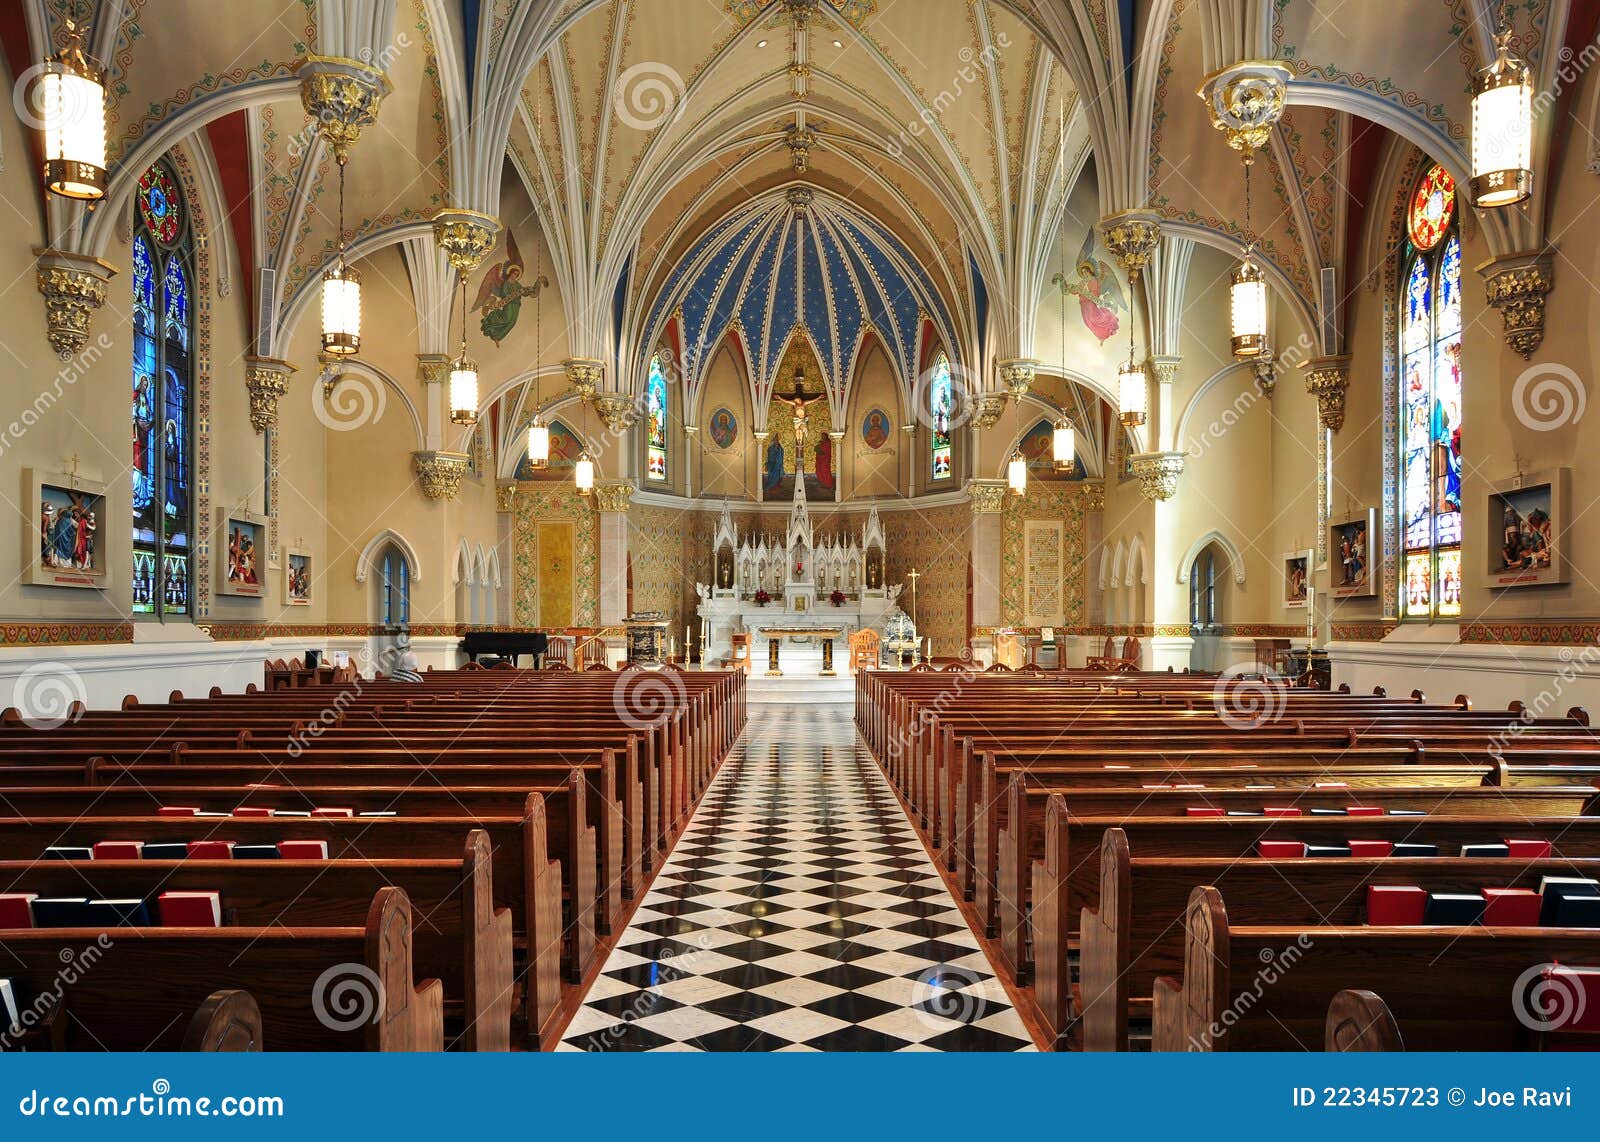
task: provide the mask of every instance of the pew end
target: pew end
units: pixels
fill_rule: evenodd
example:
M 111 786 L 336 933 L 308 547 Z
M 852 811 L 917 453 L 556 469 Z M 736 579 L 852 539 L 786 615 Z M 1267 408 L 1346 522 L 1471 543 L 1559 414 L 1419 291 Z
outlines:
M 411 902 L 403 889 L 388 886 L 377 893 L 370 908 L 366 928 L 366 957 L 368 965 L 374 965 L 383 989 L 383 1002 L 377 1019 L 365 1028 L 365 1042 L 368 1050 L 410 1052 L 443 1051 L 443 985 L 437 978 L 413 984 L 413 920 Z
M 1384 1000 L 1372 991 L 1349 988 L 1336 994 L 1329 1006 L 1325 1030 L 1324 1050 L 1328 1052 L 1388 1052 L 1404 1050 L 1402 1037 L 1393 1015 Z
M 224 989 L 213 993 L 204 1001 L 188 1025 L 181 1049 L 188 1052 L 258 1053 L 264 1049 L 262 1016 L 255 998 L 246 990 Z

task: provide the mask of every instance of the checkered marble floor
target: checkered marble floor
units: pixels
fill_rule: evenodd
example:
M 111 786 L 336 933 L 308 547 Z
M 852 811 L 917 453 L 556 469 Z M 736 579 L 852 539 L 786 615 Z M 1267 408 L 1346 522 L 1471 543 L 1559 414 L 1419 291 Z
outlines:
M 769 706 L 753 710 L 746 735 L 717 778 L 566 1032 L 561 1050 L 848 1051 L 1013 1051 L 1034 1049 L 1027 1032 L 884 778 L 856 737 L 849 707 Z

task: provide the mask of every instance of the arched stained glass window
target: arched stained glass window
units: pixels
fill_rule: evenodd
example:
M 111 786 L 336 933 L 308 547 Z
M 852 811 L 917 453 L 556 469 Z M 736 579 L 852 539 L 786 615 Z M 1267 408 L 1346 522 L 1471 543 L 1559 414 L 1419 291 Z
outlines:
M 936 481 L 953 477 L 952 420 L 954 413 L 954 397 L 951 365 L 948 356 L 941 350 L 935 358 L 931 372 L 931 383 L 929 387 L 929 409 L 932 420 L 931 445 L 932 478 Z
M 1401 252 L 1404 284 L 1400 330 L 1401 383 L 1400 507 L 1402 526 L 1401 615 L 1409 619 L 1454 618 L 1461 614 L 1462 471 L 1461 460 L 1462 386 L 1461 248 L 1454 179 L 1441 167 L 1433 166 L 1420 179 L 1408 205 L 1407 241 Z
M 186 616 L 192 613 L 193 357 L 192 236 L 178 183 L 165 163 L 156 163 L 138 182 L 133 243 L 132 464 L 133 559 L 132 606 L 134 613 L 156 617 Z
M 669 389 L 662 354 L 657 352 L 650 360 L 646 389 L 647 411 L 647 475 L 650 480 L 667 481 Z

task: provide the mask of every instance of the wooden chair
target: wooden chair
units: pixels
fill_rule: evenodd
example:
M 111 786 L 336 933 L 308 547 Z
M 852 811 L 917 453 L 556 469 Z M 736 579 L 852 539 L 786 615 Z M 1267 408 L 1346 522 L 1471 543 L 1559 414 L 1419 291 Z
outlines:
M 748 632 L 733 633 L 730 637 L 730 652 L 725 662 L 729 668 L 742 670 L 748 673 L 751 669 L 752 637 Z
M 880 663 L 881 647 L 881 638 L 876 631 L 868 629 L 855 632 L 849 636 L 850 668 L 852 674 L 862 669 L 876 669 Z

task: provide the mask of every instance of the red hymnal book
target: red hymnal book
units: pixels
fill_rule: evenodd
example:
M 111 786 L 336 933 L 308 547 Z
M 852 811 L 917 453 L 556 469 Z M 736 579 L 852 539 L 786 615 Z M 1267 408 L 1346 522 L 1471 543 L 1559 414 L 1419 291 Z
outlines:
M 242 806 L 234 808 L 231 816 L 245 818 L 267 818 L 273 816 L 273 810 L 265 807 Z
M 1226 814 L 1222 808 L 1206 807 L 1191 807 L 1186 808 L 1185 816 L 1194 817 L 1222 817 Z
M 1385 812 L 1382 807 L 1372 806 L 1361 806 L 1354 805 L 1346 807 L 1347 816 L 1359 816 L 1363 817 L 1378 816 L 1384 816 Z
M 1535 839 L 1506 839 L 1504 842 L 1509 849 L 1508 856 L 1512 858 L 1535 859 L 1545 859 L 1552 856 L 1552 845 L 1549 840 Z
M 163 806 L 158 809 L 158 817 L 194 817 L 199 811 L 199 807 L 181 806 Z
M 161 894 L 157 900 L 161 925 L 171 927 L 221 927 L 221 912 L 220 893 L 212 891 L 169 891 Z
M 1392 852 L 1392 842 L 1385 840 L 1372 840 L 1352 839 L 1347 842 L 1352 857 L 1360 857 L 1369 858 L 1390 856 Z
M 354 816 L 354 811 L 349 808 L 314 808 L 311 815 L 315 818 L 350 818 Z
M 1370 885 L 1367 891 L 1367 924 L 1381 926 L 1422 925 L 1428 897 L 1427 891 L 1418 886 L 1386 886 Z
M 1486 903 L 1481 922 L 1485 925 L 1527 927 L 1539 926 L 1543 898 L 1538 893 L 1530 889 L 1502 888 L 1485 888 L 1481 890 Z
M 142 860 L 143 841 L 123 841 L 107 840 L 96 842 L 92 847 L 94 860 Z
M 1264 807 L 1263 815 L 1270 818 L 1284 818 L 1299 817 L 1303 815 L 1301 809 L 1294 807 Z
M 232 851 L 234 842 L 228 841 L 205 840 L 189 842 L 187 855 L 191 859 L 232 859 Z
M 328 860 L 327 842 L 322 840 L 284 840 L 277 845 L 281 859 L 288 860 Z
M 1600 1033 L 1600 968 L 1555 964 L 1545 970 L 1544 979 L 1557 981 L 1561 994 L 1581 996 L 1581 1000 L 1567 1005 L 1573 1013 L 1571 1021 L 1557 1029 L 1564 1032 Z
M 0 893 L 0 929 L 33 928 L 31 904 L 37 897 L 37 893 Z
M 1273 840 L 1263 840 L 1258 843 L 1258 856 L 1267 859 L 1299 858 L 1304 857 L 1306 847 L 1305 842 Z

